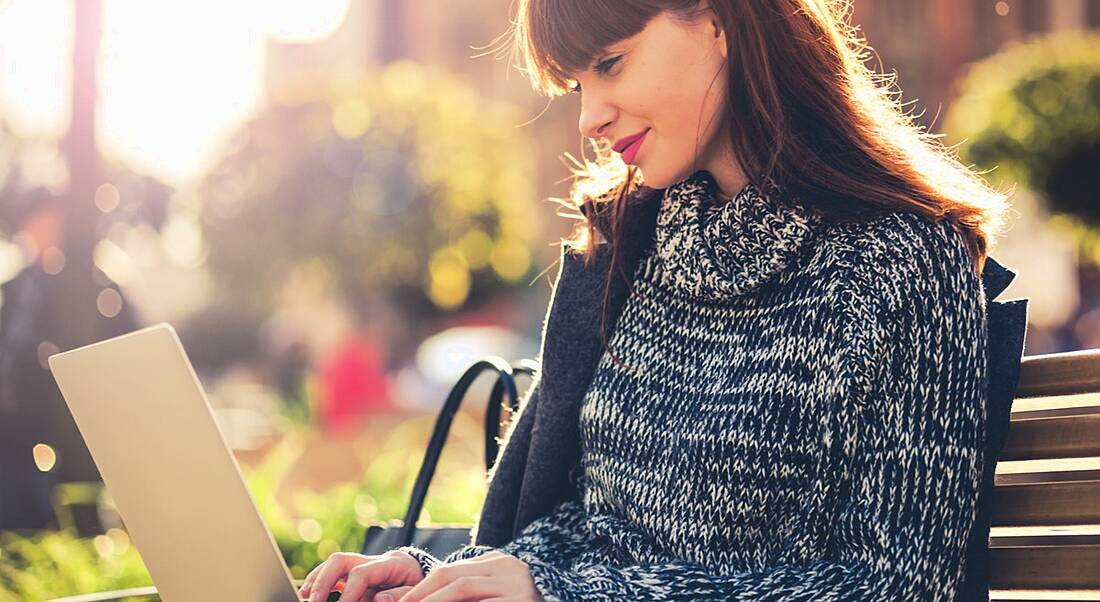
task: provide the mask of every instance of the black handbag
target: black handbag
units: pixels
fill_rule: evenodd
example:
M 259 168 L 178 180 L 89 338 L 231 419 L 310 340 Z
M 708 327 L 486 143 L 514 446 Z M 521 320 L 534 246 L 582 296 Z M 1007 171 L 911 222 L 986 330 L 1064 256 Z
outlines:
M 416 520 L 420 513 L 453 419 L 470 386 L 479 375 L 486 371 L 496 372 L 498 378 L 491 392 L 485 422 L 485 459 L 487 471 L 491 469 L 497 455 L 503 394 L 507 391 L 510 410 L 515 413 L 519 403 L 514 374 L 521 373 L 533 377 L 540 365 L 532 360 L 521 360 L 512 365 L 498 357 L 487 357 L 476 362 L 465 371 L 448 395 L 439 414 L 413 489 L 409 505 L 404 519 L 369 526 L 365 535 L 361 553 L 367 555 L 376 555 L 401 546 L 412 545 L 427 551 L 440 559 L 470 543 L 472 525 L 446 525 L 416 526 Z

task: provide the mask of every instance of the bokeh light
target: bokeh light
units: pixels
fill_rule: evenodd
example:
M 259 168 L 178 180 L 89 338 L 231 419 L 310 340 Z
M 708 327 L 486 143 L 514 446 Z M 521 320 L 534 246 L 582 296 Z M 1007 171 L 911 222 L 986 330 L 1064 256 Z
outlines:
M 304 541 L 312 543 L 318 543 L 324 533 L 320 524 L 317 520 L 310 518 L 305 518 L 298 521 L 297 526 L 297 531 L 300 538 Z
M 105 317 L 114 317 L 121 311 L 123 302 L 120 294 L 114 288 L 104 288 L 98 295 L 96 301 L 97 310 Z
M 268 35 L 281 42 L 296 43 L 308 43 L 327 37 L 343 22 L 349 7 L 349 0 L 270 0 L 264 3 L 252 14 L 262 21 Z
M 355 498 L 355 512 L 357 522 L 362 526 L 367 526 L 377 518 L 378 506 L 376 502 L 372 496 L 365 494 L 361 494 Z
M 129 549 L 131 544 L 131 540 L 127 532 L 117 527 L 108 528 L 106 535 L 111 539 L 114 544 L 114 548 L 117 554 L 125 554 Z
M 465 300 L 470 290 L 470 275 L 467 263 L 462 255 L 452 248 L 443 248 L 434 253 L 429 264 L 429 282 L 428 293 L 433 302 L 444 309 L 458 306 Z
M 94 198 L 94 203 L 99 210 L 104 213 L 109 213 L 117 208 L 120 203 L 120 193 L 117 187 L 110 183 L 102 183 L 96 190 Z
M 114 540 L 104 534 L 105 535 L 97 535 L 93 540 L 94 547 L 100 556 L 106 558 L 114 555 L 116 551 Z
M 347 139 L 355 139 L 363 135 L 370 125 L 372 116 L 365 102 L 357 98 L 348 98 L 336 105 L 333 111 L 333 125 L 339 135 Z
M 64 252 L 59 248 L 55 246 L 50 246 L 42 251 L 42 265 L 45 272 L 51 275 L 57 275 L 64 269 L 66 261 Z
M 47 340 L 40 342 L 37 348 L 37 355 L 40 366 L 44 369 L 48 369 L 48 358 L 60 351 L 58 346 L 54 342 Z
M 49 472 L 56 466 L 57 456 L 55 450 L 49 445 L 43 443 L 39 443 L 33 446 L 32 451 L 34 462 L 39 471 L 44 472 Z
M 320 558 L 326 558 L 335 553 L 341 551 L 339 543 L 332 539 L 328 538 L 321 541 L 317 544 L 317 553 Z

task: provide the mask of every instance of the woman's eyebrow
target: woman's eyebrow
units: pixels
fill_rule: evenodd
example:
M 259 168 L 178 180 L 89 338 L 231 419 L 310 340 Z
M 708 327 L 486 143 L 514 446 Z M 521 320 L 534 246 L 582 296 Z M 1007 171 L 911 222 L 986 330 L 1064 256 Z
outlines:
M 596 54 L 594 59 L 586 69 L 588 71 L 594 71 L 597 66 L 609 58 L 613 55 L 622 52 L 619 50 L 610 48 Z

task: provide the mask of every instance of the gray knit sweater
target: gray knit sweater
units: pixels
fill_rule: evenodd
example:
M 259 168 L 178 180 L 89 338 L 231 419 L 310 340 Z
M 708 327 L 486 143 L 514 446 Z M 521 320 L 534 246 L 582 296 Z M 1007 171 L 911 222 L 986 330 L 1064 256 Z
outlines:
M 611 337 L 611 348 L 626 365 L 618 366 L 606 352 L 600 360 L 580 410 L 581 465 L 578 476 L 583 499 L 563 502 L 500 549 L 525 561 L 545 600 L 952 600 L 962 577 L 963 553 L 975 516 L 985 432 L 986 360 L 984 294 L 960 234 L 946 223 L 935 224 L 911 213 L 895 213 L 861 224 L 823 224 L 796 205 L 765 198 L 750 184 L 730 202 L 716 203 L 714 181 L 704 171 L 667 188 L 657 215 L 656 243 L 638 265 L 633 290 Z M 443 559 L 449 562 L 476 556 L 494 548 L 476 544 Z M 408 547 L 428 572 L 441 561 Z

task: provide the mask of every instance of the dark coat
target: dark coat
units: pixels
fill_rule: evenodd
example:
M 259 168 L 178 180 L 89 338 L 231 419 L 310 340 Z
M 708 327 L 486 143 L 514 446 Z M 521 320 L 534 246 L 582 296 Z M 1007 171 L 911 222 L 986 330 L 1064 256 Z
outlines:
M 581 403 L 603 351 L 600 323 L 605 280 L 612 253 L 610 244 L 600 244 L 586 267 L 585 258 L 562 247 L 556 283 L 543 324 L 540 354 L 541 368 L 507 434 L 490 477 L 488 493 L 473 535 L 474 543 L 499 547 L 513 539 L 530 523 L 547 514 L 561 501 L 580 498 L 574 473 L 580 462 L 579 417 Z M 994 468 L 1007 434 L 1010 408 L 1016 387 L 1026 325 L 1027 299 L 993 302 L 1016 275 L 989 256 L 981 276 L 987 301 L 989 401 L 987 415 L 987 438 L 984 481 L 979 498 L 979 517 L 968 544 L 967 577 L 958 599 L 981 599 L 988 585 L 989 502 L 992 497 Z M 623 249 L 626 274 L 634 274 L 634 268 L 655 239 L 658 196 L 651 196 L 627 213 Z M 609 336 L 627 299 L 627 285 L 618 276 L 613 280 L 608 306 L 608 330 Z M 606 223 L 598 222 L 597 227 L 606 233 Z

